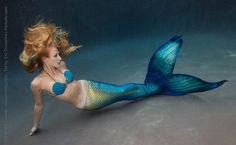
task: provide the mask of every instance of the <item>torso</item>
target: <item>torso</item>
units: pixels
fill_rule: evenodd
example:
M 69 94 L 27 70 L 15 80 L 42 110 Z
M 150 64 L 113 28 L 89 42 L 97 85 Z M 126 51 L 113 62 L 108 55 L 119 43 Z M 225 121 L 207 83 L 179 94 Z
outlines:
M 67 84 L 66 88 L 64 93 L 59 95 L 55 95 L 52 90 L 52 85 L 56 82 L 53 80 L 48 76 L 44 73 L 40 73 L 35 79 L 38 81 L 40 81 L 41 90 L 45 92 L 51 96 L 55 97 L 55 98 L 71 104 L 77 107 L 79 107 L 81 102 L 83 98 L 83 92 L 80 90 L 82 90 L 81 85 L 83 81 L 84 80 L 74 80 L 71 82 Z M 65 83 L 66 81 L 64 75 L 60 73 L 57 74 L 52 77 L 59 82 L 61 82 Z M 57 69 L 59 69 L 63 72 L 67 69 L 61 67 Z

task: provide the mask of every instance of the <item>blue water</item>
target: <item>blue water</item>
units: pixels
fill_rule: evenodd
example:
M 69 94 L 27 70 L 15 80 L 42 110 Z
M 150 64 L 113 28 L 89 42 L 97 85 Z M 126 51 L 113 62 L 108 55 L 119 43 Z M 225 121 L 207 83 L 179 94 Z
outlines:
M 209 1 L 197 0 L 174 1 L 166 0 L 122 0 L 118 1 L 112 0 L 85 0 L 49 1 L 23 0 L 18 2 L 8 1 L 6 5 L 9 11 L 8 16 L 9 25 L 8 30 L 8 82 L 0 84 L 1 94 L 5 93 L 3 87 L 7 86 L 7 107 L 3 107 L 5 99 L 1 96 L 1 116 L 4 116 L 4 112 L 8 112 L 8 121 L 4 123 L 4 117 L 0 119 L 1 128 L 7 125 L 7 132 L 8 144 L 38 144 L 40 139 L 40 144 L 123 144 L 127 145 L 150 144 L 169 144 L 173 145 L 184 144 L 220 144 L 235 145 L 235 125 L 236 119 L 235 114 L 236 104 L 235 91 L 236 81 L 235 77 L 236 51 L 235 31 L 236 27 L 236 14 L 235 1 L 228 0 L 224 1 L 216 0 Z M 185 96 L 181 98 L 167 97 L 156 97 L 133 103 L 123 103 L 109 107 L 107 109 L 92 113 L 83 112 L 64 103 L 57 101 L 45 94 L 44 100 L 45 106 L 42 121 L 43 133 L 32 138 L 26 136 L 33 122 L 33 106 L 34 100 L 30 88 L 30 82 L 37 73 L 29 74 L 21 67 L 18 57 L 23 47 L 23 31 L 27 26 L 42 18 L 49 20 L 70 32 L 70 39 L 72 43 L 85 45 L 73 54 L 66 61 L 68 67 L 73 73 L 76 79 L 91 79 L 118 84 L 130 82 L 142 83 L 144 79 L 149 59 L 154 50 L 175 34 L 183 34 L 184 43 L 179 54 L 174 72 L 191 74 L 209 81 L 216 81 L 224 79 L 230 80 L 227 84 L 217 90 Z M 0 145 L 3 141 L 4 132 L 0 130 Z

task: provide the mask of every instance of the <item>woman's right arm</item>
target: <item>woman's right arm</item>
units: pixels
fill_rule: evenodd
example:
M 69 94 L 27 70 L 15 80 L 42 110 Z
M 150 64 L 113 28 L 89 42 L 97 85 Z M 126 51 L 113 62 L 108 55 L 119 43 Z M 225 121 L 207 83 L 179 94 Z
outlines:
M 40 82 L 35 80 L 34 79 L 31 83 L 31 89 L 33 93 L 35 101 L 34 110 L 34 124 L 31 130 L 29 135 L 32 135 L 38 131 L 39 125 L 43 110 L 43 100 L 41 95 L 41 91 Z

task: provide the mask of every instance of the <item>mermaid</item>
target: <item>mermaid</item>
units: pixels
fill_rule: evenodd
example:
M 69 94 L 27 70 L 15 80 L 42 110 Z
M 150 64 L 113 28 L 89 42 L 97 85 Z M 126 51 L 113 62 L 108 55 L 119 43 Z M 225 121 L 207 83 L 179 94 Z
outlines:
M 68 33 L 61 28 L 51 23 L 45 23 L 41 21 L 27 28 L 24 33 L 24 48 L 19 57 L 23 67 L 29 72 L 32 73 L 39 69 L 39 73 L 31 82 L 31 89 L 35 98 L 34 113 L 34 121 L 32 129 L 30 131 L 29 135 L 33 135 L 39 131 L 39 125 L 43 109 L 42 92 L 45 92 L 59 100 L 69 103 L 80 109 L 89 110 L 93 110 L 100 109 L 111 104 L 121 101 L 131 101 L 155 95 L 162 95 L 179 96 L 191 93 L 207 91 L 214 89 L 224 84 L 227 80 L 224 80 L 216 82 L 207 82 L 197 77 L 185 74 L 173 74 L 176 59 L 183 42 L 181 36 L 175 36 L 173 37 L 158 48 L 154 53 L 149 61 L 147 73 L 143 84 L 129 83 L 122 85 L 118 85 L 92 80 L 75 80 L 73 77 L 73 73 L 67 68 L 64 60 L 66 57 L 77 49 L 81 47 L 81 45 L 74 45 L 68 42 Z

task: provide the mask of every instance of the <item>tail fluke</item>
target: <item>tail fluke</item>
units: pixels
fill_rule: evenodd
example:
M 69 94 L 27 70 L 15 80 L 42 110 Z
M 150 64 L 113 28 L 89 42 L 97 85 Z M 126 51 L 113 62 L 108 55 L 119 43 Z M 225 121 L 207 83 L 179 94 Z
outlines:
M 178 53 L 182 45 L 183 41 L 180 36 L 174 36 L 155 51 L 150 60 L 146 77 L 145 81 L 145 85 L 151 90 L 156 91 L 154 90 L 159 90 L 161 91 L 163 95 L 168 95 L 177 96 L 195 92 L 201 92 L 206 91 L 217 88 L 226 82 L 228 81 L 226 80 L 225 80 L 217 82 L 207 82 L 199 78 L 190 75 L 184 74 L 173 74 L 173 72 Z
M 184 74 L 173 74 L 168 77 L 165 85 L 164 85 L 162 94 L 165 95 L 177 96 L 184 95 L 189 93 L 200 92 L 211 90 L 217 88 L 227 82 L 227 80 L 223 80 L 218 82 L 207 82 L 199 78 L 192 76 Z
M 182 45 L 183 41 L 181 38 L 181 36 L 175 36 L 170 39 L 170 40 L 165 43 L 160 47 L 156 50 L 151 58 L 148 69 L 148 71 L 156 72 L 159 71 L 163 73 L 161 74 L 167 75 L 172 73 L 174 68 L 175 63 L 177 58 L 177 56 Z
M 175 64 L 177 57 L 177 56 L 182 45 L 183 41 L 181 38 L 181 36 L 175 36 L 165 43 L 155 51 L 150 60 L 148 67 L 148 69 L 145 82 L 146 84 L 149 80 L 152 81 L 153 81 L 154 77 L 155 79 L 157 75 L 161 75 L 166 76 L 173 73 L 174 68 Z

